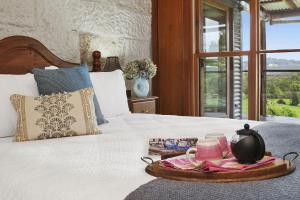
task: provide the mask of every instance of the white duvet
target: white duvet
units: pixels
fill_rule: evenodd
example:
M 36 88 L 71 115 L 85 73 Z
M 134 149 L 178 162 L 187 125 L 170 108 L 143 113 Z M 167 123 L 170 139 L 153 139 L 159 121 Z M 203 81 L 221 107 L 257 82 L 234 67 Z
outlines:
M 211 118 L 203 118 L 171 116 L 138 114 L 130 114 L 125 116 L 109 119 L 110 123 L 100 126 L 103 134 L 95 136 L 85 136 L 18 143 L 12 142 L 12 138 L 4 138 L 0 139 L 0 200 L 100 200 L 104 199 L 113 200 L 123 199 L 131 192 L 141 185 L 155 179 L 144 172 L 145 164 L 140 160 L 140 156 L 147 155 L 148 139 L 155 137 L 202 137 L 208 133 L 225 133 L 229 138 L 233 135 L 235 130 L 242 128 L 245 121 Z M 259 122 L 249 121 L 251 127 L 263 123 Z

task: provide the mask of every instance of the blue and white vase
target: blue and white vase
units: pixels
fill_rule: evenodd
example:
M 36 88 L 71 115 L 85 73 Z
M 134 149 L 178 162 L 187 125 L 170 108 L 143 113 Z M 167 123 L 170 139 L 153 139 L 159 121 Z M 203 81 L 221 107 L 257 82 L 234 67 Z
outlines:
M 149 84 L 148 79 L 147 79 L 140 77 L 139 78 L 135 78 L 134 80 L 133 89 L 134 92 L 137 97 L 146 97 L 148 95 L 149 91 Z

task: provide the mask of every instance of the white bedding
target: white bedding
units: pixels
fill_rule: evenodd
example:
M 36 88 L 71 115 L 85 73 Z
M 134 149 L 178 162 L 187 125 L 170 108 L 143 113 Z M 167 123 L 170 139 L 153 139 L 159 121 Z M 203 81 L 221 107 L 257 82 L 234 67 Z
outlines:
M 205 134 L 219 132 L 231 137 L 236 129 L 240 129 L 246 121 L 210 118 L 202 118 L 171 116 L 137 114 L 130 114 L 121 117 L 108 119 L 110 123 L 100 126 L 103 132 L 103 135 L 75 137 L 19 143 L 12 142 L 12 138 L 4 138 L 0 139 L 0 200 L 75 200 L 124 199 L 127 195 L 138 187 L 154 178 L 144 172 L 145 164 L 140 160 L 140 156 L 147 155 L 148 139 L 155 137 L 185 137 L 190 136 L 203 137 Z M 252 127 L 263 122 L 247 121 Z

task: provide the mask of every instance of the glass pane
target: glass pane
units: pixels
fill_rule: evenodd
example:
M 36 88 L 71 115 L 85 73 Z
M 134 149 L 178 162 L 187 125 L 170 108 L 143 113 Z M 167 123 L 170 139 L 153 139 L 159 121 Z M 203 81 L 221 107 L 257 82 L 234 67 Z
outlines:
M 246 57 L 216 57 L 210 58 L 203 59 L 201 71 L 201 75 L 202 97 L 202 103 L 203 115 L 208 116 L 219 117 L 242 118 L 244 102 L 248 103 L 248 101 L 243 101 L 243 94 L 247 95 L 247 89 L 243 89 L 244 85 L 243 76 L 244 62 L 248 63 Z
M 241 85 L 242 93 L 242 114 L 241 118 L 244 119 L 248 119 L 248 58 L 246 57 L 242 57 L 242 82 L 241 80 L 242 87 Z
M 262 39 L 261 44 L 261 48 L 270 50 L 273 49 L 300 49 L 300 39 L 299 35 L 300 31 L 300 14 L 299 10 L 300 6 L 300 0 L 279 0 L 275 1 L 265 0 L 260 0 L 261 16 L 262 23 L 261 28 L 261 37 Z
M 207 52 L 231 51 L 234 50 L 249 50 L 249 45 L 249 8 L 248 4 L 244 1 L 236 0 L 220 1 L 222 0 L 207 0 L 202 2 L 202 24 L 202 51 Z
M 250 50 L 250 17 L 249 6 L 248 2 L 244 1 L 240 1 L 239 9 L 240 15 L 239 25 L 236 21 L 235 23 L 237 24 L 236 27 L 236 31 L 234 28 L 233 32 L 237 36 L 240 32 L 240 40 L 239 37 L 235 38 L 236 36 L 233 36 L 233 41 L 238 42 L 239 40 L 241 41 L 241 45 L 240 47 L 238 46 L 233 49 L 236 50 L 240 50 L 240 49 L 244 51 Z M 238 18 L 237 16 L 233 18 L 235 19 Z M 240 27 L 240 31 L 237 30 L 239 30 L 238 27 Z
M 204 85 L 203 104 L 204 114 L 208 116 L 222 115 L 225 116 L 227 115 L 227 58 L 206 58 L 204 61 L 205 70 L 204 68 Z
M 263 85 L 262 89 L 263 93 L 263 114 L 267 120 L 277 120 L 289 122 L 300 122 L 300 53 L 296 53 L 297 55 L 296 57 L 294 53 L 285 53 L 281 54 L 268 54 L 264 56 L 266 61 L 261 63 L 264 70 L 263 77 Z
M 204 51 L 210 52 L 223 51 L 227 50 L 227 15 L 226 11 L 217 8 L 209 5 L 208 4 L 204 4 L 203 9 L 204 16 L 203 27 L 203 47 Z

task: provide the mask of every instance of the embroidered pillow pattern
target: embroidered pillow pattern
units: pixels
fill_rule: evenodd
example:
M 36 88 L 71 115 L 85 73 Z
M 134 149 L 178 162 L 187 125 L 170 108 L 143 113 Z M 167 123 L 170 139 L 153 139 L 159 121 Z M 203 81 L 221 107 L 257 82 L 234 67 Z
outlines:
M 69 93 L 61 93 L 53 95 L 49 95 L 36 97 L 30 97 L 19 95 L 12 95 L 11 98 L 12 103 L 18 115 L 18 120 L 16 134 L 16 141 L 21 141 L 45 139 L 65 137 L 72 136 L 96 134 L 101 133 L 97 126 L 96 116 L 94 109 L 93 97 L 94 93 L 92 88 L 88 88 Z
M 35 107 L 34 110 L 40 113 L 42 117 L 35 121 L 37 122 L 34 124 L 37 125 L 42 129 L 42 133 L 38 137 L 38 139 L 46 139 L 56 137 L 56 138 L 70 136 L 74 136 L 78 135 L 77 132 L 72 129 L 71 125 L 76 122 L 76 118 L 70 115 L 70 110 L 74 109 L 74 105 L 66 101 L 73 95 L 69 93 L 59 94 L 48 98 L 44 96 L 38 97 L 33 98 L 41 103 Z

